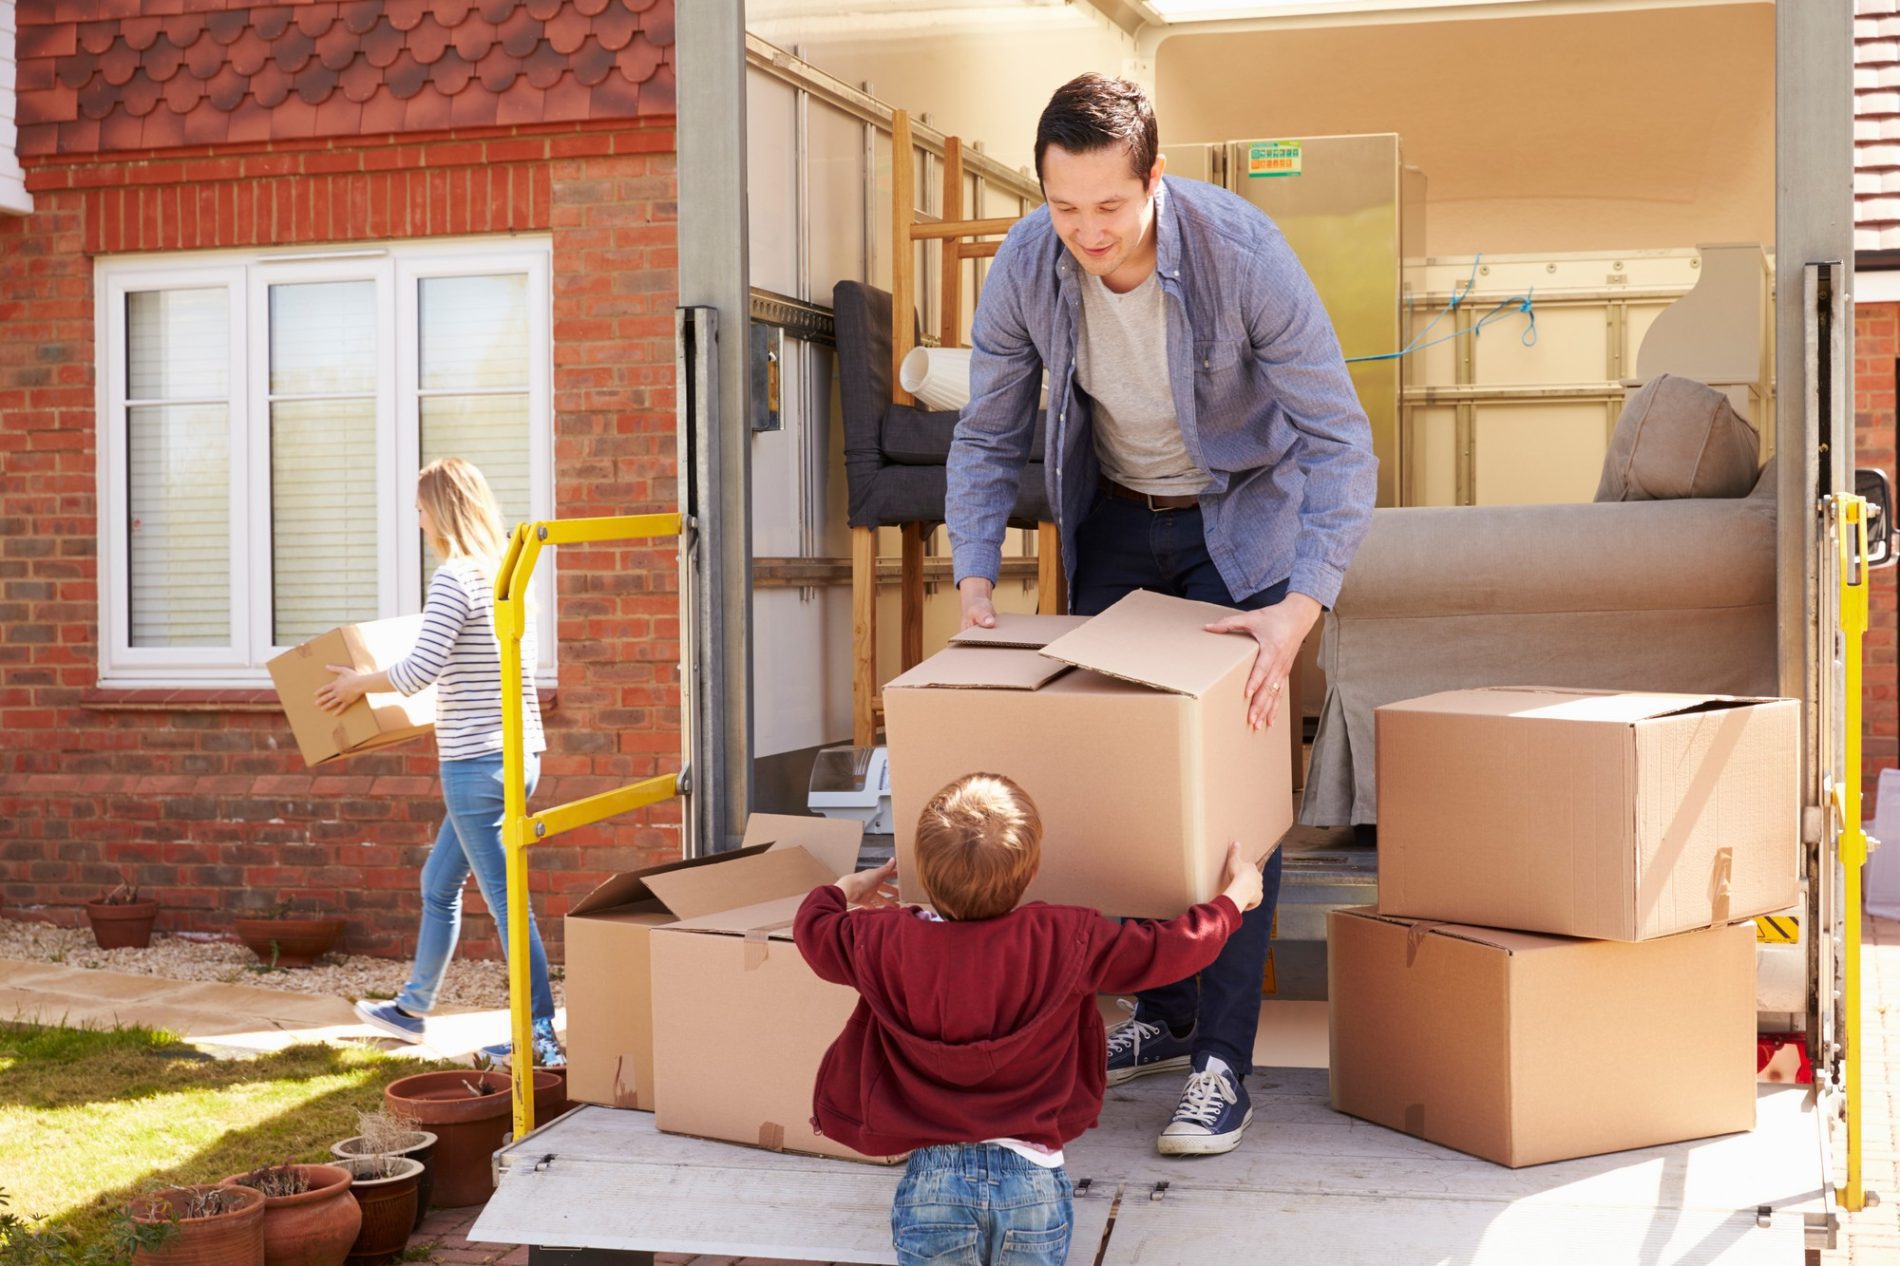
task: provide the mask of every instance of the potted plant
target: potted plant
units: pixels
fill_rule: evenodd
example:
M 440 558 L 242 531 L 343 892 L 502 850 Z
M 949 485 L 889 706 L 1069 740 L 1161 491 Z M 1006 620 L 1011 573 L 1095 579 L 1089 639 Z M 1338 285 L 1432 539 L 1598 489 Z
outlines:
M 346 1159 L 340 1164 L 351 1176 L 350 1192 L 361 1210 L 361 1227 L 346 1259 L 351 1266 L 379 1266 L 392 1261 L 404 1251 L 415 1224 L 416 1186 L 423 1167 L 417 1160 L 391 1155 L 369 1155 Z
M 132 1256 L 133 1266 L 264 1266 L 263 1221 L 266 1203 L 263 1193 L 249 1188 L 196 1185 L 161 1190 L 133 1201 L 130 1211 L 132 1222 L 143 1227 L 171 1223 L 177 1230 L 156 1247 L 140 1246 Z
M 342 1167 L 320 1164 L 285 1164 L 263 1167 L 223 1179 L 220 1186 L 254 1189 L 265 1195 L 264 1238 L 264 1266 L 341 1266 L 357 1237 L 363 1219 L 357 1202 L 350 1197 L 351 1173 Z
M 139 888 L 127 880 L 85 904 L 88 920 L 96 942 L 100 949 L 148 948 L 154 922 L 158 911 L 158 902 L 151 900 L 141 900 Z
M 410 1075 L 390 1083 L 385 1090 L 385 1107 L 394 1114 L 438 1135 L 434 1158 L 435 1184 L 433 1199 L 436 1208 L 460 1207 L 484 1203 L 494 1191 L 490 1160 L 510 1130 L 512 1081 L 508 1073 L 448 1070 Z M 551 1115 L 558 1097 L 564 1093 L 564 1082 L 548 1070 L 535 1070 L 534 1089 L 537 1122 Z
M 436 1134 L 423 1130 L 383 1109 L 358 1113 L 359 1135 L 341 1140 L 331 1146 L 331 1153 L 340 1163 L 367 1156 L 390 1155 L 416 1160 L 423 1166 L 417 1182 L 415 1224 L 418 1228 L 431 1205 L 433 1197 L 434 1173 L 433 1158 L 438 1139 Z
M 299 917 L 294 914 L 295 900 L 287 899 L 265 915 L 238 918 L 235 923 L 237 936 L 257 957 L 265 970 L 308 967 L 334 946 L 344 927 L 344 919 L 322 917 Z

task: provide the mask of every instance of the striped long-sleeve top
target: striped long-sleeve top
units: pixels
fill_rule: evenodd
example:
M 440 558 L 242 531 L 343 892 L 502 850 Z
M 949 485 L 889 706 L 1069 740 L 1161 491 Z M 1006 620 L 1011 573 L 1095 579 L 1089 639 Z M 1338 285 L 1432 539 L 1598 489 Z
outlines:
M 437 687 L 435 735 L 439 757 L 444 760 L 468 759 L 498 752 L 502 749 L 500 655 L 495 627 L 492 582 L 473 559 L 457 558 L 440 565 L 434 574 L 426 600 L 421 634 L 411 654 L 386 670 L 391 684 L 404 695 L 413 695 L 434 682 Z M 529 619 L 523 641 L 525 751 L 535 754 L 546 747 L 533 673 L 536 661 L 535 622 Z

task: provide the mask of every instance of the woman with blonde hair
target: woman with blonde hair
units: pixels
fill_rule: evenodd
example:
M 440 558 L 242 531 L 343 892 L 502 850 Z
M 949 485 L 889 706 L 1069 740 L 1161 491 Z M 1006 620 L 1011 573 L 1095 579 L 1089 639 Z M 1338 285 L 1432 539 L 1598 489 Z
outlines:
M 510 952 L 504 851 L 501 836 L 503 809 L 500 649 L 494 623 L 493 582 L 507 539 L 493 494 L 479 469 L 458 457 L 447 457 L 426 465 L 419 474 L 416 503 L 422 532 L 440 563 L 429 586 L 418 643 L 406 658 L 378 672 L 359 673 L 346 666 L 326 666 L 338 675 L 316 693 L 319 705 L 335 713 L 367 692 L 416 693 L 434 682 L 437 688 L 435 734 L 447 813 L 421 874 L 422 916 L 413 970 L 402 992 L 391 1002 L 358 1001 L 356 1011 L 366 1023 L 408 1042 L 424 1041 L 425 1016 L 434 1006 L 460 931 L 463 887 L 471 872 L 497 925 L 505 957 Z M 545 1067 L 565 1063 L 554 1029 L 554 1010 L 544 947 L 530 911 L 529 925 L 535 1062 Z M 527 688 L 523 702 L 526 788 L 533 795 L 545 741 L 536 692 Z M 531 669 L 536 659 L 531 621 L 523 641 L 523 663 Z M 506 1043 L 484 1049 L 491 1056 L 506 1057 Z

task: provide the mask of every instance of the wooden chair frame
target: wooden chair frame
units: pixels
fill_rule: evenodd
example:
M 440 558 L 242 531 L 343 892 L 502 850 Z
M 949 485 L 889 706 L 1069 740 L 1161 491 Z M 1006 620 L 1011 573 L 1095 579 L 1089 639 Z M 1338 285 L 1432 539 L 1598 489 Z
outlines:
M 915 345 L 914 326 L 918 287 L 914 243 L 932 240 L 942 241 L 939 338 L 943 347 L 960 347 L 963 262 L 993 256 L 1017 218 L 963 219 L 964 171 L 959 137 L 945 137 L 942 216 L 917 211 L 913 142 L 908 112 L 897 110 L 892 121 L 892 385 L 894 402 L 913 405 L 914 397 L 901 386 L 901 364 Z M 882 705 L 876 666 L 877 618 L 877 528 L 852 528 L 853 648 L 853 742 L 859 746 L 874 746 Z M 901 608 L 900 664 L 905 671 L 922 661 L 925 523 L 910 522 L 899 525 Z M 1067 605 L 1056 525 L 1046 522 L 1038 527 L 1038 610 L 1058 614 Z

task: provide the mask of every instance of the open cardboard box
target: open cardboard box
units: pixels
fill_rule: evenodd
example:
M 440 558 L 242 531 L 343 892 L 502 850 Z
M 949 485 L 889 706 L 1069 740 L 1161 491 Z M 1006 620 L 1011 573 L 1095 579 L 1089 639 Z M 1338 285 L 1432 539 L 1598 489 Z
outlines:
M 811 1126 L 815 1080 L 824 1053 L 842 1031 L 859 998 L 855 990 L 816 978 L 793 943 L 792 927 L 797 908 L 811 888 L 832 882 L 855 866 L 855 821 L 830 821 L 829 830 L 853 829 L 851 850 L 793 847 L 762 855 L 781 864 L 771 883 L 780 890 L 773 896 L 688 917 L 654 928 L 650 936 L 653 1048 L 656 1125 L 663 1131 L 850 1160 L 889 1161 L 901 1158 L 866 1157 L 815 1132 Z M 728 900 L 742 896 L 737 888 L 719 883 L 721 867 L 648 876 L 648 885 L 678 911 L 722 893 Z M 756 898 L 765 884 L 747 881 L 745 895 Z M 781 847 L 791 838 L 780 831 Z
M 306 765 L 315 766 L 353 752 L 379 748 L 432 733 L 435 719 L 435 688 L 431 686 L 410 697 L 397 692 L 366 694 L 335 715 L 324 711 L 315 704 L 315 690 L 335 678 L 326 665 L 348 665 L 361 672 L 373 672 L 400 661 L 412 651 L 421 632 L 422 616 L 417 614 L 338 627 L 270 659 L 267 666 Z
M 1795 700 L 1522 688 L 1487 688 L 1442 693 L 1381 707 L 1376 712 L 1379 908 L 1384 913 L 1604 939 L 1641 940 L 1784 910 L 1799 900 L 1799 710 Z
M 651 1111 L 655 1110 L 655 1020 L 650 937 L 655 929 L 734 906 L 803 893 L 854 869 L 863 836 L 860 822 L 800 816 L 752 815 L 740 850 L 620 874 L 602 883 L 573 906 L 565 919 L 568 1089 L 570 1100 Z M 680 1023 L 689 1043 L 705 1018 L 705 1000 Z
M 1024 899 L 1085 905 L 1119 916 L 1171 917 L 1218 894 L 1226 846 L 1235 839 L 1255 862 L 1266 857 L 1293 823 L 1289 746 L 1293 723 L 1284 716 L 1261 732 L 1248 728 L 1243 690 L 1258 646 L 1248 637 L 1208 633 L 1204 625 L 1234 613 L 1227 608 L 1137 591 L 1095 618 L 1002 616 L 995 630 L 968 629 L 942 651 L 888 684 L 884 693 L 900 881 L 907 900 L 927 900 L 914 881 L 916 824 L 922 808 L 943 786 L 973 771 L 1003 774 L 1018 782 L 1036 803 L 1044 828 L 1041 868 Z
M 1755 942 L 1752 924 L 1731 925 L 1638 943 L 1586 940 L 1390 917 L 1364 907 L 1331 911 L 1328 920 L 1331 1094 L 1336 1110 L 1508 1166 L 1516 1167 L 1752 1129 L 1755 1122 Z

